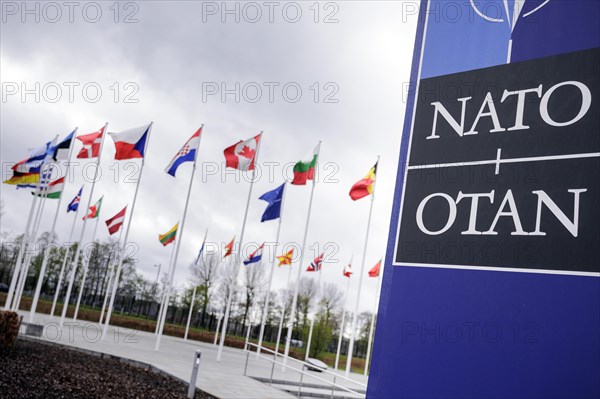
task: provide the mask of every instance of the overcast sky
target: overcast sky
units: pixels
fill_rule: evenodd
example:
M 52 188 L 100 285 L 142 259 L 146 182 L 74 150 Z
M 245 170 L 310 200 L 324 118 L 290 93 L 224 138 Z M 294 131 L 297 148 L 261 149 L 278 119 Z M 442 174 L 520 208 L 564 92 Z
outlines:
M 6 180 L 8 167 L 26 156 L 28 148 L 39 146 L 59 134 L 62 138 L 78 125 L 80 134 L 96 131 L 107 121 L 112 132 L 154 122 L 129 240 L 138 244 L 138 269 L 148 280 L 156 277 L 156 264 L 168 265 L 171 247 L 162 247 L 156 236 L 169 230 L 182 216 L 192 164 L 181 165 L 176 180 L 164 172 L 167 163 L 201 124 L 205 124 L 199 155 L 199 167 L 195 180 L 175 278 L 177 286 L 189 285 L 188 266 L 198 253 L 206 228 L 211 241 L 222 245 L 240 234 L 249 186 L 249 175 L 235 182 L 239 172 L 224 170 L 224 148 L 264 131 L 259 157 L 262 172 L 253 189 L 244 242 L 275 241 L 277 221 L 259 223 L 266 204 L 257 197 L 281 184 L 286 176 L 291 179 L 291 166 L 322 140 L 320 179 L 316 188 L 308 240 L 309 250 L 301 267 L 305 269 L 318 250 L 327 252 L 322 280 L 345 286 L 342 269 L 352 256 L 355 274 L 360 270 L 370 198 L 353 202 L 347 194 L 352 184 L 364 176 L 380 155 L 372 228 L 365 266 L 367 270 L 383 257 L 386 244 L 405 104 L 403 95 L 409 74 L 417 19 L 401 1 L 318 2 L 318 16 L 313 2 L 277 3 L 271 11 L 262 3 L 226 3 L 229 10 L 238 7 L 238 23 L 235 14 L 222 14 L 223 2 L 149 2 L 121 3 L 118 13 L 112 2 L 80 3 L 70 12 L 65 5 L 59 10 L 37 2 L 38 15 L 24 13 L 22 3 L 3 2 L 0 42 L 2 93 L 0 108 L 2 180 Z M 114 144 L 107 139 L 102 158 L 102 177 L 95 187 L 93 202 L 105 195 L 97 238 L 105 240 L 109 235 L 103 222 L 132 201 L 136 178 L 126 180 L 135 168 L 113 160 Z M 311 186 L 290 186 L 285 196 L 281 243 L 302 242 Z M 32 195 L 4 184 L 0 193 L 6 207 L 0 230 L 16 234 L 24 232 Z M 65 214 L 66 205 L 84 182 L 86 159 L 81 161 L 66 189 L 57 229 L 60 241 L 67 241 L 74 214 Z M 361 310 L 371 310 L 375 299 L 376 280 L 365 278 Z M 56 207 L 56 199 L 46 209 L 40 231 L 49 231 Z M 287 269 L 275 270 L 274 289 L 285 286 Z M 91 185 L 87 183 L 81 206 L 87 205 Z M 86 227 L 85 241 L 92 239 L 93 223 Z M 351 298 L 355 297 L 358 279 L 353 277 Z M 223 99 L 220 92 L 224 85 L 231 92 Z M 23 88 L 38 92 L 21 97 Z M 78 222 L 75 237 L 79 237 L 82 223 Z

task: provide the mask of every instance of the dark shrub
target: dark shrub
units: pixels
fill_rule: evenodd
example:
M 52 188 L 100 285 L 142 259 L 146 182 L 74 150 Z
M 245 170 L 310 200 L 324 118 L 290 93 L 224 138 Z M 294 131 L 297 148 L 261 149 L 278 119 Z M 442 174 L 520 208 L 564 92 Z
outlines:
M 7 349 L 13 346 L 17 338 L 19 329 L 20 322 L 20 318 L 16 312 L 8 311 L 0 311 L 0 349 Z

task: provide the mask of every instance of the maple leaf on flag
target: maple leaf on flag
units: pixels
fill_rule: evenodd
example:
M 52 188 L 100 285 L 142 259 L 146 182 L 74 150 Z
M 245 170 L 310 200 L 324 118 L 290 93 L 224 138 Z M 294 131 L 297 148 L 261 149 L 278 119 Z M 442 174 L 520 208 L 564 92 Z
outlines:
M 245 158 L 249 159 L 253 159 L 256 152 L 256 150 L 251 148 L 247 146 L 244 146 L 242 150 L 237 154 Z

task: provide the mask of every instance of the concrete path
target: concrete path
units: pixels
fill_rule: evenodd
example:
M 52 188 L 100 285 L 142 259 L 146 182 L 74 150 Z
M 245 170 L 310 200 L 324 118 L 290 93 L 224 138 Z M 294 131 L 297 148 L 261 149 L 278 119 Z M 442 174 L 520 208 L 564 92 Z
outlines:
M 201 350 L 202 354 L 197 387 L 221 399 L 237 398 L 250 399 L 282 399 L 296 397 L 256 380 L 251 376 L 269 378 L 272 370 L 272 362 L 258 358 L 253 352 L 249 356 L 242 349 L 224 347 L 221 362 L 216 361 L 217 347 L 207 343 L 166 336 L 162 337 L 159 351 L 154 350 L 156 339 L 155 334 L 118 327 L 111 327 L 105 341 L 100 341 L 101 331 L 97 323 L 67 319 L 61 332 L 58 328 L 58 316 L 51 319 L 49 315 L 36 314 L 35 322 L 45 325 L 43 339 L 48 341 L 113 355 L 150 364 L 185 381 L 189 381 L 195 350 Z M 290 370 L 282 371 L 281 366 L 276 365 L 273 378 L 291 381 L 300 381 L 300 373 Z M 304 383 L 323 384 L 323 382 L 310 377 L 311 375 L 331 381 L 334 376 L 311 372 L 304 376 Z M 364 384 L 368 381 L 363 375 L 352 373 L 350 378 Z M 350 388 L 364 390 L 364 388 L 338 379 L 337 383 Z M 20 312 L 25 322 L 28 318 L 28 312 Z M 243 376 L 247 358 L 248 360 L 247 376 Z M 299 368 L 298 364 L 290 363 L 295 368 Z

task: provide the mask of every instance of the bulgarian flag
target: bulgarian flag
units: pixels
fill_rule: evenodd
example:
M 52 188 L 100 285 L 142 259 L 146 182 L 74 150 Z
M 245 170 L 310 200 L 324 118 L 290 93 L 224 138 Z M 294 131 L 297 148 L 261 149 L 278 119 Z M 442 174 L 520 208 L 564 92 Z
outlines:
M 46 193 L 48 194 L 44 194 L 44 190 L 41 190 L 40 194 L 37 195 L 40 196 L 40 197 L 46 195 L 46 198 L 57 199 L 61 197 L 62 192 L 64 188 L 64 177 L 63 177 L 49 183 L 48 186 Z
M 171 243 L 175 241 L 178 228 L 179 222 L 174 226 L 167 232 L 165 234 L 159 235 L 159 241 L 163 244 L 161 245 L 166 246 Z
M 369 276 L 372 277 L 378 277 L 380 272 L 381 263 L 381 259 L 373 268 L 368 271 Z
M 297 185 L 306 185 L 307 180 L 314 180 L 315 168 L 317 162 L 319 149 L 319 144 L 314 149 L 305 155 L 303 159 L 296 163 L 293 169 L 294 176 L 293 180 L 290 184 Z
M 244 171 L 249 171 L 254 169 L 255 165 L 255 158 L 262 133 L 254 137 L 244 141 L 240 141 L 224 150 L 224 154 L 226 161 L 226 167 L 227 167 Z
M 231 255 L 233 250 L 234 240 L 235 242 L 235 235 L 234 238 L 227 244 L 225 248 L 226 252 L 225 251 L 224 258 L 225 258 Z
M 96 204 L 92 205 L 89 209 L 89 211 L 88 215 L 84 216 L 83 220 L 87 219 L 91 219 L 99 217 L 101 207 L 102 203 L 103 197 L 101 197 Z
M 374 184 L 376 179 L 377 162 L 370 170 L 366 176 L 353 185 L 349 193 L 352 200 L 357 200 L 367 196 L 373 193 Z
M 279 262 L 278 266 L 287 265 L 291 265 L 292 263 L 294 250 L 292 247 L 292 249 L 288 251 L 288 252 L 281 256 L 278 256 L 277 258 Z
M 123 160 L 139 158 L 143 158 L 151 124 L 131 129 L 116 133 L 108 133 L 112 138 L 114 142 L 116 151 L 115 156 L 115 160 Z

